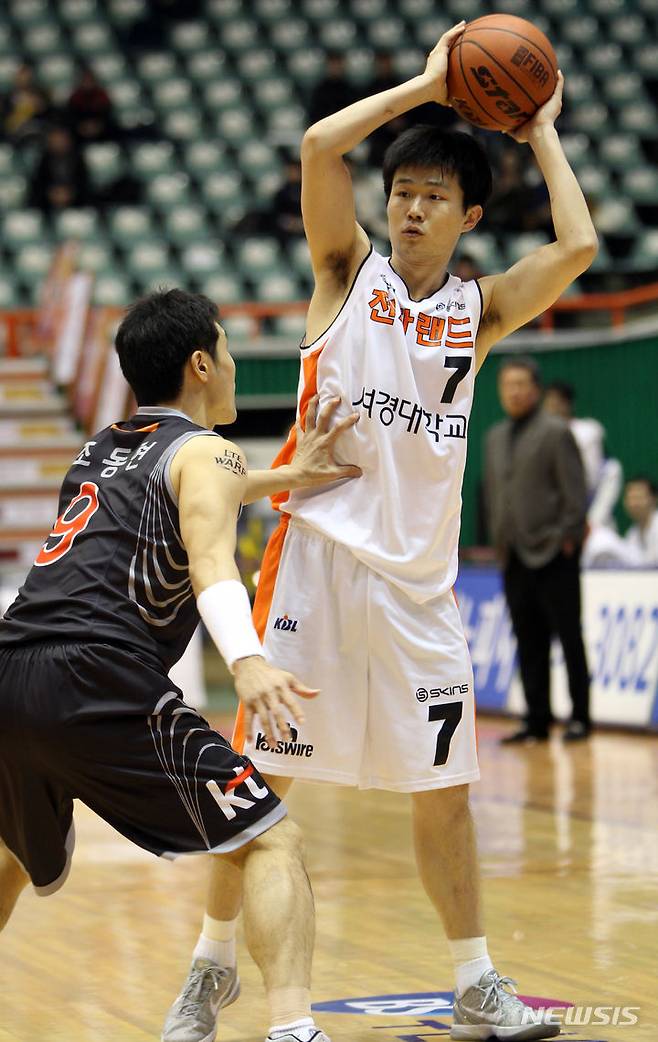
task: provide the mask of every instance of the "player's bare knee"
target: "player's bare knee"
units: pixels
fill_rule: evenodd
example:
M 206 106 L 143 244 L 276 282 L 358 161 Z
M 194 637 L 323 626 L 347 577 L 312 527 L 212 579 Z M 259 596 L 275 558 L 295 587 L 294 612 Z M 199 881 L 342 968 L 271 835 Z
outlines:
M 415 812 L 421 819 L 434 821 L 442 827 L 448 822 L 456 820 L 469 813 L 469 785 L 460 785 L 414 793 Z
M 303 835 L 301 829 L 287 816 L 266 832 L 257 838 L 254 843 L 259 844 L 261 849 L 266 849 L 291 856 L 302 856 L 303 846 Z
M 280 799 L 284 799 L 292 786 L 294 778 L 263 774 L 263 781 Z
M 261 852 L 267 852 L 272 855 L 278 855 L 284 858 L 301 860 L 303 856 L 303 835 L 301 829 L 290 819 L 286 817 L 264 833 L 252 841 L 248 846 L 253 850 Z
M 268 830 L 236 850 L 226 854 L 214 855 L 219 861 L 226 861 L 239 869 L 243 868 L 248 857 L 255 852 L 279 853 L 284 856 L 303 858 L 303 835 L 301 830 L 296 824 L 286 817 Z
M 21 891 L 28 884 L 30 880 L 29 876 L 11 853 L 4 843 L 0 840 L 0 890 L 5 891 L 9 889 Z

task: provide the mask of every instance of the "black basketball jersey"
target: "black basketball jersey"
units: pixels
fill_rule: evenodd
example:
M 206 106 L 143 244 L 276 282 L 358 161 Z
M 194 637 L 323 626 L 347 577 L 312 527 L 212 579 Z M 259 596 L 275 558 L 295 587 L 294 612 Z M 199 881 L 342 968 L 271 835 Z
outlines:
M 138 658 L 168 670 L 182 655 L 200 619 L 189 577 L 188 558 L 181 538 L 177 503 L 170 479 L 170 463 L 176 451 L 191 437 L 213 434 L 175 409 L 142 406 L 129 421 L 102 430 L 86 442 L 67 473 L 61 489 L 57 519 L 14 602 L 0 623 L 0 647 L 38 643 L 86 643 L 117 645 L 134 653 Z

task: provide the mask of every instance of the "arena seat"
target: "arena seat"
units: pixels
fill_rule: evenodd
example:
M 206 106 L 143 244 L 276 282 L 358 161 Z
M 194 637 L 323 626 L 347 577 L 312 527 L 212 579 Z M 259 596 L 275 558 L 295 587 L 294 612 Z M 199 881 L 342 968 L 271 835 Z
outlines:
M 208 0 L 186 18 L 166 20 L 154 46 L 131 44 L 131 29 L 150 15 L 147 0 L 59 0 L 9 0 L 0 30 L 0 93 L 8 90 L 21 59 L 31 61 L 41 82 L 61 101 L 72 87 L 79 62 L 89 62 L 110 93 L 122 134 L 118 140 L 84 147 L 92 188 L 106 194 L 111 184 L 127 174 L 141 182 L 143 203 L 138 207 L 116 207 L 90 218 L 86 209 L 54 218 L 25 217 L 34 151 L 0 144 L 0 218 L 12 217 L 4 243 L 7 271 L 14 255 L 35 242 L 35 219 L 48 253 L 50 241 L 72 234 L 86 244 L 88 267 L 105 280 L 98 292 L 104 299 L 137 285 L 136 277 L 112 272 L 124 250 L 128 259 L 140 243 L 149 249 L 158 226 L 171 249 L 154 267 L 197 282 L 218 279 L 225 289 L 272 293 L 277 300 L 285 281 L 267 281 L 269 275 L 286 275 L 294 292 L 309 291 L 309 261 L 298 244 L 257 250 L 258 266 L 249 268 L 242 258 L 255 248 L 251 242 L 232 243 L 231 228 L 255 208 L 262 212 L 279 185 L 284 163 L 283 147 L 295 151 L 305 127 L 310 90 L 324 76 L 328 49 L 345 53 L 347 77 L 358 90 L 367 89 L 377 50 L 391 51 L 395 75 L 406 79 L 422 69 L 426 53 L 449 24 L 489 13 L 484 0 L 395 0 L 255 0 L 246 7 L 240 0 Z M 651 229 L 658 212 L 658 179 L 654 166 L 658 124 L 653 94 L 658 67 L 658 0 L 502 0 L 495 9 L 527 17 L 548 31 L 567 79 L 567 102 L 561 128 L 565 149 L 595 210 L 604 245 L 594 268 L 603 273 L 619 266 L 620 256 L 609 257 L 605 237 L 631 237 L 624 263 L 628 271 L 648 271 L 653 260 Z M 465 242 L 465 250 L 485 271 L 500 267 L 507 253 L 505 236 L 482 231 Z M 28 274 L 5 279 L 0 299 L 30 290 L 34 257 L 21 251 L 21 262 Z M 369 151 L 362 147 L 353 158 L 357 172 Z
M 59 211 L 54 220 L 54 227 L 56 238 L 63 240 L 69 239 L 82 240 L 88 240 L 96 238 L 98 234 L 99 221 L 97 211 L 92 208 L 70 208 Z

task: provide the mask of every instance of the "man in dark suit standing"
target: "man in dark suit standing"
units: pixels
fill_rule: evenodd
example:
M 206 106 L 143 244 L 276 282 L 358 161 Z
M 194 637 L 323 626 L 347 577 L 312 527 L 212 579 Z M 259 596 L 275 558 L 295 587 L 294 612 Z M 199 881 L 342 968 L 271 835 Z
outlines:
M 510 358 L 500 366 L 498 378 L 499 399 L 508 418 L 488 431 L 485 448 L 485 495 L 490 533 L 503 567 L 505 593 L 518 645 L 520 671 L 527 705 L 526 724 L 503 742 L 529 742 L 547 739 L 552 718 L 550 706 L 550 642 L 556 632 L 563 646 L 572 704 L 572 718 L 563 735 L 566 741 L 585 739 L 590 733 L 589 700 L 589 675 L 581 628 L 580 555 L 585 532 L 587 501 L 585 475 L 579 450 L 566 422 L 541 410 L 541 382 L 538 367 L 532 359 Z

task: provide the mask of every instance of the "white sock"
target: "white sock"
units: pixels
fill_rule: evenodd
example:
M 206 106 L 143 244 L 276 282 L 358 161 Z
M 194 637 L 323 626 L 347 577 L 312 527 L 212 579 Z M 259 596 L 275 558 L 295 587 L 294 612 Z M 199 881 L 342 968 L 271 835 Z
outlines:
M 448 943 L 455 970 L 456 980 L 456 992 L 459 997 L 469 988 L 478 984 L 483 974 L 494 967 L 488 953 L 486 937 L 479 937 L 454 940 L 449 940 Z
M 237 919 L 230 921 L 216 920 L 205 914 L 202 930 L 193 953 L 193 960 L 199 958 L 206 958 L 223 967 L 236 967 L 236 944 L 235 939 Z
M 294 1032 L 298 1037 L 301 1042 L 310 1042 L 317 1029 L 312 1018 L 304 1018 L 286 1025 L 277 1025 L 271 1027 L 268 1038 L 272 1040 L 275 1040 L 290 1032 Z

